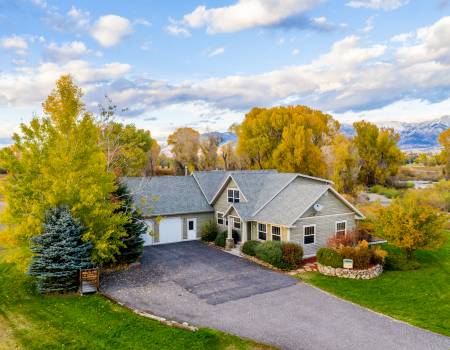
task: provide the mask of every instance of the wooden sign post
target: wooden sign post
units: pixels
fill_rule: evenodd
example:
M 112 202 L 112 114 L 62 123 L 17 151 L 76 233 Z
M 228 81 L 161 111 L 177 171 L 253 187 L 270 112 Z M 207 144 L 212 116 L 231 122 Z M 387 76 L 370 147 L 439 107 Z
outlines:
M 89 293 L 95 293 L 98 291 L 99 287 L 99 281 L 100 273 L 98 268 L 94 268 L 92 269 L 88 269 L 80 270 L 80 291 L 81 295 Z

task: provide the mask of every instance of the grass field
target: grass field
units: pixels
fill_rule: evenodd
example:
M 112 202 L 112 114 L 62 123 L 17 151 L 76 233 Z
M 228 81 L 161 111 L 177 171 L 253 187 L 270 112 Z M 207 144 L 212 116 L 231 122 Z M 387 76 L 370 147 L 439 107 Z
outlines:
M 231 349 L 270 349 L 268 347 L 214 330 L 204 329 L 195 332 L 169 327 L 137 315 L 128 310 L 109 301 L 99 295 L 87 296 L 82 297 L 77 295 L 55 296 L 43 296 L 36 294 L 32 281 L 24 275 L 16 270 L 14 266 L 0 263 L 0 350 L 13 349 Z
M 353 280 L 324 276 L 318 273 L 310 273 L 299 275 L 300 279 L 343 298 L 414 325 L 439 333 L 450 336 L 450 234 L 447 233 L 447 243 L 437 251 L 417 251 L 416 256 L 421 265 L 420 269 L 412 271 L 386 271 L 379 278 L 372 280 Z

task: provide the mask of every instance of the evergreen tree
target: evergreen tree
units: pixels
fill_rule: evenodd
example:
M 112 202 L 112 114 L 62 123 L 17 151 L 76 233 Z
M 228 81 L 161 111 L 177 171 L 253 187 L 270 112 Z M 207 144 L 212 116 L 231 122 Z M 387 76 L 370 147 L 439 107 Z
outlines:
M 116 262 L 121 263 L 133 263 L 142 255 L 144 242 L 142 235 L 147 232 L 147 228 L 139 211 L 134 206 L 132 197 L 125 184 L 119 182 L 115 195 L 121 202 L 121 206 L 118 211 L 126 214 L 132 218 L 128 223 L 123 226 L 127 234 L 121 239 L 124 245 L 119 248 L 119 253 L 116 257 Z
M 92 245 L 90 242 L 83 242 L 81 238 L 84 231 L 79 221 L 73 218 L 67 207 L 56 207 L 51 209 L 47 212 L 46 219 L 44 226 L 43 234 L 32 239 L 32 251 L 34 254 L 29 270 L 30 275 L 36 276 L 39 292 L 44 293 L 72 291 L 77 291 L 79 283 L 79 270 L 93 267 L 90 256 Z

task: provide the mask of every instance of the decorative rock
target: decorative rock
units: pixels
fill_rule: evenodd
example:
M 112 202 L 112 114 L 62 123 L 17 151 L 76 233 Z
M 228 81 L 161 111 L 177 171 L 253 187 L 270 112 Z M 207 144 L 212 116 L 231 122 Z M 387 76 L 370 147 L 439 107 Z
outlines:
M 317 268 L 320 273 L 324 275 L 342 277 L 340 278 L 361 279 L 372 279 L 378 277 L 383 271 L 383 267 L 380 265 L 376 265 L 367 269 L 363 270 L 359 270 L 339 268 L 334 268 L 330 266 L 325 266 L 318 263 Z
M 234 239 L 226 239 L 226 243 L 225 248 L 226 250 L 230 250 L 234 248 L 235 244 L 234 243 Z

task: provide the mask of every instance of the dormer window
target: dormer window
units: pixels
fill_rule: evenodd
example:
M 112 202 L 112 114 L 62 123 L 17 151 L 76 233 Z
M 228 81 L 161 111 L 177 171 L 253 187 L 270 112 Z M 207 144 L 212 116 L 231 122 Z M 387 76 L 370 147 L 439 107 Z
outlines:
M 228 202 L 231 203 L 239 203 L 240 199 L 240 195 L 239 190 L 235 189 L 228 189 Z

